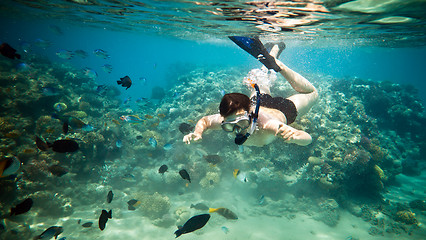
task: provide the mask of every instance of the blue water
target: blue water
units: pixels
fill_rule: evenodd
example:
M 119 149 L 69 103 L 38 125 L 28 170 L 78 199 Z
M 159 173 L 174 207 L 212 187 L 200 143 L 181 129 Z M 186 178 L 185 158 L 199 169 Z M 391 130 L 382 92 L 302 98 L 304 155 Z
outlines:
M 104 29 L 85 28 L 60 22 L 42 21 L 24 21 L 3 19 L 0 28 L 3 37 L 0 41 L 7 42 L 17 47 L 23 42 L 31 43 L 38 38 L 52 42 L 52 46 L 45 49 L 35 46 L 31 46 L 31 51 L 58 63 L 69 63 L 78 68 L 83 69 L 87 67 L 95 70 L 98 75 L 96 80 L 100 84 L 109 84 L 114 85 L 116 80 L 127 75 L 133 80 L 134 86 L 127 90 L 121 89 L 124 99 L 129 96 L 134 98 L 143 97 L 150 97 L 152 87 L 157 86 L 168 88 L 179 83 L 175 81 L 176 73 L 176 65 L 186 70 L 200 66 L 207 66 L 213 71 L 215 69 L 244 66 L 249 70 L 260 65 L 251 56 L 242 51 L 226 38 L 213 38 L 207 39 L 201 38 L 197 41 L 179 39 L 166 35 L 160 36 L 141 34 L 136 31 L 132 32 L 120 32 L 109 30 L 107 25 Z M 338 78 L 354 77 L 376 81 L 389 81 L 401 84 L 410 84 L 418 88 L 421 99 L 426 103 L 426 71 L 424 67 L 426 60 L 426 47 L 406 48 L 391 48 L 385 47 L 363 46 L 355 41 L 330 39 L 319 39 L 313 42 L 306 42 L 294 40 L 287 42 L 287 48 L 281 58 L 284 63 L 302 73 L 319 73 L 329 75 Z M 55 53 L 61 49 L 74 51 L 80 48 L 88 53 L 88 57 L 84 60 L 77 56 L 69 60 L 59 58 Z M 94 49 L 103 49 L 112 57 L 106 60 L 98 57 L 93 54 Z M 105 64 L 110 64 L 114 67 L 110 74 L 104 72 L 100 67 Z M 62 29 L 63 35 L 58 35 L 49 28 L 53 24 Z M 146 78 L 146 85 L 142 84 L 139 78 Z

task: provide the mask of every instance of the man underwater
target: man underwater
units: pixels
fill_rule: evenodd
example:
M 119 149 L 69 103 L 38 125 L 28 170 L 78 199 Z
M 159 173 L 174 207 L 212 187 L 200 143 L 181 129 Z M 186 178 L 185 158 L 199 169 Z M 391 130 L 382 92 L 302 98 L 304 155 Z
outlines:
M 229 38 L 265 65 L 260 69 L 254 69 L 249 72 L 249 76 L 242 81 L 253 89 L 250 97 L 240 93 L 233 93 L 225 94 L 222 99 L 219 108 L 219 114 L 215 114 L 202 117 L 197 123 L 193 132 L 184 136 L 183 141 L 188 144 L 192 141 L 197 141 L 201 139 L 204 131 L 208 129 L 222 129 L 227 132 L 236 132 L 235 143 L 239 145 L 254 146 L 260 147 L 271 143 L 278 137 L 282 138 L 286 143 L 293 143 L 303 146 L 309 145 L 312 141 L 311 135 L 288 125 L 292 123 L 308 112 L 318 99 L 318 93 L 316 89 L 309 81 L 299 74 L 289 68 L 277 59 L 285 47 L 285 44 L 277 45 L 273 45 L 269 52 L 258 38 L 238 37 L 234 36 Z M 270 88 L 276 77 L 276 72 L 279 72 L 290 84 L 298 93 L 287 98 L 275 97 L 270 97 Z

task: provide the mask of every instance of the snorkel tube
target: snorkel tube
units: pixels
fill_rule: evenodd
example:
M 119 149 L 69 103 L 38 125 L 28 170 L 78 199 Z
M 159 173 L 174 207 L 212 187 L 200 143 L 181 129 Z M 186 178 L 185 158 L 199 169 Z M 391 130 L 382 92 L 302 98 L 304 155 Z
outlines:
M 252 115 L 252 119 L 253 119 L 249 130 L 248 131 L 245 135 L 241 134 L 237 134 L 235 138 L 235 143 L 238 145 L 242 145 L 250 136 L 255 131 L 257 123 L 259 109 L 260 107 L 260 90 L 257 84 L 251 84 L 252 87 L 255 88 L 256 92 L 257 99 L 256 100 L 256 104 L 255 111 Z

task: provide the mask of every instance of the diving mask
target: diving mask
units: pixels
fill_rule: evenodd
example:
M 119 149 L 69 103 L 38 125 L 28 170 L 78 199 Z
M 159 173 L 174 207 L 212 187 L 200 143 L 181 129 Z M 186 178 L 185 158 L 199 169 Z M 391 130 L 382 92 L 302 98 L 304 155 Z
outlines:
M 236 118 L 235 120 L 226 122 L 224 120 L 221 124 L 222 129 L 227 132 L 232 132 L 236 130 L 238 131 L 236 132 L 240 132 L 246 129 L 250 126 L 250 118 L 246 112 L 245 114 Z

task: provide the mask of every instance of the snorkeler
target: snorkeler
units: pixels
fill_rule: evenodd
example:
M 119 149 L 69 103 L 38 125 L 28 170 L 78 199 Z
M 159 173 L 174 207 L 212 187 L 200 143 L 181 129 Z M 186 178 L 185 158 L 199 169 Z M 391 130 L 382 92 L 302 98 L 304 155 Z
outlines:
M 239 145 L 254 146 L 263 146 L 269 144 L 275 140 L 277 136 L 281 137 L 286 143 L 293 143 L 304 146 L 308 145 L 312 142 L 312 138 L 308 133 L 294 128 L 289 125 L 309 111 L 318 98 L 318 93 L 316 89 L 309 81 L 299 74 L 289 68 L 277 59 L 285 46 L 284 44 L 272 46 L 269 52 L 258 38 L 238 37 L 230 37 L 237 45 L 259 60 L 264 66 L 260 69 L 254 69 L 250 71 L 248 77 L 244 78 L 244 83 L 253 90 L 250 97 L 240 93 L 233 93 L 225 94 L 222 99 L 219 108 L 219 114 L 210 115 L 202 117 L 196 124 L 194 132 L 188 134 L 184 136 L 183 141 L 188 144 L 192 141 L 197 141 L 201 139 L 204 131 L 208 129 L 222 129 L 227 132 L 233 132 L 236 134 L 235 143 Z M 275 72 L 279 72 L 290 84 L 298 93 L 287 98 L 277 97 L 271 97 L 270 92 L 270 87 L 277 76 Z

